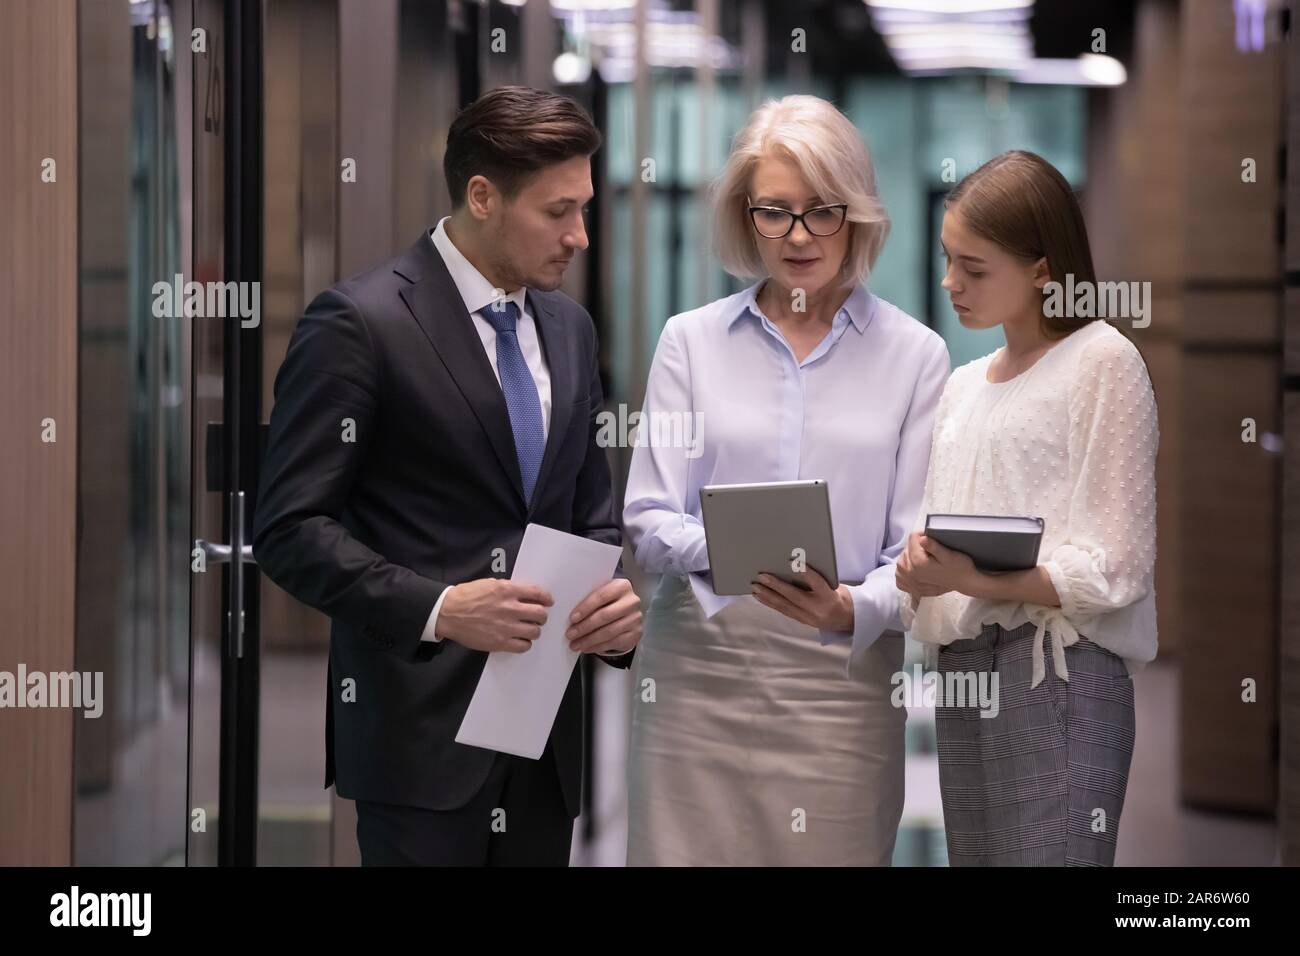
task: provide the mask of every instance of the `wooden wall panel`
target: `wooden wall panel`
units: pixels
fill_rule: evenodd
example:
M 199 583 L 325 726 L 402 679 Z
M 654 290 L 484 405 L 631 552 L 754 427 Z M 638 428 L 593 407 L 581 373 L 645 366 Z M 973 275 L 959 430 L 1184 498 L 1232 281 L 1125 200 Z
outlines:
M 1188 216 L 1185 247 L 1187 275 L 1199 282 L 1250 279 L 1271 282 L 1278 280 L 1281 250 L 1277 232 L 1277 212 L 1283 83 L 1281 45 L 1275 39 L 1261 51 L 1238 51 L 1233 5 L 1216 0 L 1186 0 L 1182 5 L 1183 68 L 1181 90 L 1186 120 L 1183 156 Z M 1256 182 L 1242 182 L 1242 160 L 1249 158 L 1256 162 Z
M 0 670 L 72 671 L 74 664 L 77 415 L 77 45 L 75 0 L 0 0 L 0 251 L 0 437 L 6 461 L 0 472 L 0 555 Z M 0 865 L 65 865 L 70 862 L 72 798 L 72 713 L 69 709 L 0 709 Z M 40 174 L 44 157 L 55 159 L 57 182 L 43 183 Z M 41 441 L 41 421 L 49 417 L 56 422 L 56 442 Z
M 1277 781 L 1273 756 L 1277 713 L 1277 460 L 1260 445 L 1241 442 L 1241 419 L 1255 416 L 1260 433 L 1280 428 L 1275 413 L 1279 397 L 1276 357 L 1268 354 L 1195 352 L 1185 355 L 1183 515 L 1181 592 L 1185 624 L 1181 670 L 1181 791 L 1184 801 L 1197 806 L 1268 813 L 1275 807 Z M 1242 681 L 1248 678 L 1256 682 L 1255 702 L 1244 702 Z
M 1147 328 L 1128 330 L 1148 365 L 1159 410 L 1160 443 L 1156 466 L 1157 498 L 1157 536 L 1156 589 L 1160 660 L 1179 657 L 1182 622 L 1179 587 L 1182 474 L 1181 458 L 1183 366 L 1181 345 L 1185 203 L 1181 188 L 1183 111 L 1177 94 L 1182 65 L 1178 4 L 1172 0 L 1145 0 L 1135 12 L 1134 54 L 1127 83 L 1121 88 L 1093 91 L 1089 99 L 1088 179 L 1084 203 L 1095 267 L 1102 280 L 1150 281 L 1152 285 L 1151 323 Z
M 1232 6 L 1212 0 L 1187 0 L 1180 6 L 1184 64 L 1179 87 L 1185 121 L 1183 140 L 1185 206 L 1183 477 L 1180 589 L 1184 625 L 1181 696 L 1181 792 L 1187 802 L 1216 809 L 1273 812 L 1277 802 L 1276 748 L 1279 549 L 1279 459 L 1261 442 L 1242 441 L 1242 419 L 1254 418 L 1259 438 L 1280 429 L 1282 247 L 1279 232 L 1282 79 L 1282 44 L 1274 37 L 1261 51 L 1238 50 Z M 1242 680 L 1256 680 L 1256 702 L 1242 702 Z M 1254 182 L 1243 181 L 1243 161 L 1255 160 Z
M 1280 762 L 1279 839 L 1282 865 L 1300 866 L 1300 591 L 1296 579 L 1300 565 L 1300 389 L 1292 388 L 1284 396 L 1285 444 L 1282 559 L 1286 580 L 1282 592 L 1281 611 Z M 1300 329 L 1293 326 L 1287 332 L 1291 340 L 1300 334 Z M 1288 204 L 1300 215 L 1300 194 L 1297 202 Z
M 1300 865 L 1300 51 L 1295 34 L 1297 3 L 1289 3 L 1293 27 L 1286 54 L 1286 125 L 1287 163 L 1285 192 L 1286 226 L 1286 281 L 1284 319 L 1284 455 L 1283 470 L 1282 561 L 1283 572 L 1279 656 L 1281 672 L 1280 714 L 1279 819 L 1281 862 L 1287 866 Z

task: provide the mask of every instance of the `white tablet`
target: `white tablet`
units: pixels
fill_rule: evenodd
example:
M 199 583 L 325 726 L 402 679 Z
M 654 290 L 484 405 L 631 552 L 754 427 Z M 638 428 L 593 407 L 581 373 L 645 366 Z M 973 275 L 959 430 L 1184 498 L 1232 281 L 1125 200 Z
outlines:
M 749 595 L 759 572 L 766 572 L 796 586 L 804 586 L 795 578 L 795 567 L 809 567 L 824 576 L 831 588 L 839 587 L 827 484 L 825 480 L 809 480 L 704 486 L 701 490 L 701 503 L 714 593 L 721 595 Z

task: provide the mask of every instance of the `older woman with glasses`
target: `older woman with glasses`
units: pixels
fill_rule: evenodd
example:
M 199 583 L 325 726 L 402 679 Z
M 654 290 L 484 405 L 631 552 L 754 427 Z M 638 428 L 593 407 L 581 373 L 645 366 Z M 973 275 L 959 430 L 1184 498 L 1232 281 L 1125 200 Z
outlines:
M 922 498 L 934 414 L 950 365 L 940 337 L 863 285 L 889 230 L 868 151 L 853 125 L 831 104 L 811 96 L 792 96 L 762 105 L 741 132 L 713 191 L 716 250 L 727 272 L 759 281 L 738 293 L 667 320 L 648 379 L 643 422 L 689 414 L 700 430 L 693 444 L 637 440 L 627 487 L 623 521 L 640 567 L 662 576 L 647 613 L 638 661 L 629 772 L 629 865 L 889 864 L 903 804 L 904 709 L 891 704 L 891 677 L 903 666 L 894 567 Z M 821 478 L 828 482 L 840 585 L 833 589 L 812 569 L 802 574 L 807 591 L 762 574 L 750 596 L 722 597 L 713 592 L 699 495 L 705 485 Z

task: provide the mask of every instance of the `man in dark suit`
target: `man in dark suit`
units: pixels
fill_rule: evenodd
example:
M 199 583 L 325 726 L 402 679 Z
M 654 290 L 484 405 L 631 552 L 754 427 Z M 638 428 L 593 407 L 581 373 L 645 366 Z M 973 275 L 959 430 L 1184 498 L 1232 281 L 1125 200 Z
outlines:
M 605 454 L 595 438 L 602 397 L 594 323 L 584 309 L 557 289 L 574 254 L 588 245 L 582 217 L 592 192 L 589 160 L 602 141 L 585 110 L 568 98 L 518 86 L 490 91 L 459 114 L 449 131 L 444 168 L 454 212 L 400 256 L 319 294 L 300 319 L 275 382 L 275 400 L 255 519 L 253 552 L 264 574 L 295 597 L 331 617 L 325 786 L 356 802 L 362 864 L 567 864 L 582 772 L 582 681 L 575 667 L 542 758 L 536 762 L 454 742 L 489 652 L 526 653 L 538 636 L 552 598 L 541 589 L 507 580 L 528 522 L 620 545 Z M 566 633 L 573 648 L 627 668 L 641 633 L 641 605 L 621 576 L 592 592 L 578 607 Z

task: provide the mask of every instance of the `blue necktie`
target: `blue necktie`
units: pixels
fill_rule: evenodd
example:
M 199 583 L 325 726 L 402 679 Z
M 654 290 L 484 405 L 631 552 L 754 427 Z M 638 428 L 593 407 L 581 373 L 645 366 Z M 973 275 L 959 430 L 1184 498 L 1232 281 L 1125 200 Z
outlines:
M 478 312 L 495 328 L 497 369 L 510 418 L 526 502 L 530 504 L 539 472 L 545 446 L 541 405 L 537 387 L 521 351 L 517 331 L 519 310 L 513 301 L 500 300 Z

